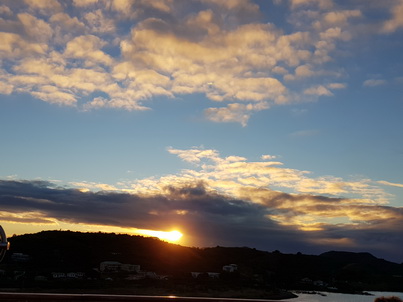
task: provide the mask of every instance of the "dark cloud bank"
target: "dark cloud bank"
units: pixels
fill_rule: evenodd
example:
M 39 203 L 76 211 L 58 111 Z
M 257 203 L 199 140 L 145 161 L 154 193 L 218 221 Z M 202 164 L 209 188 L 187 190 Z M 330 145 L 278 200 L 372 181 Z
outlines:
M 221 245 L 222 246 L 246 246 L 268 251 L 279 250 L 286 253 L 295 253 L 299 251 L 308 254 L 316 254 L 331 250 L 363 251 L 372 253 L 376 256 L 399 263 L 403 261 L 403 222 L 399 219 L 387 222 L 373 223 L 367 226 L 345 225 L 325 225 L 321 231 L 301 231 L 294 227 L 281 225 L 266 216 L 277 210 L 269 206 L 231 198 L 214 193 L 208 193 L 201 183 L 179 188 L 169 186 L 161 195 L 145 196 L 113 192 L 85 192 L 75 189 L 59 187 L 52 183 L 43 181 L 18 181 L 0 180 L 0 204 L 3 220 L 30 223 L 49 223 L 51 219 L 74 223 L 95 224 L 156 230 L 169 230 L 176 226 L 192 239 L 193 244 L 200 247 Z M 37 218 L 29 217 L 26 221 L 10 214 L 33 212 L 42 213 Z M 401 208 L 390 208 L 400 212 Z M 283 197 L 289 194 L 281 193 Z

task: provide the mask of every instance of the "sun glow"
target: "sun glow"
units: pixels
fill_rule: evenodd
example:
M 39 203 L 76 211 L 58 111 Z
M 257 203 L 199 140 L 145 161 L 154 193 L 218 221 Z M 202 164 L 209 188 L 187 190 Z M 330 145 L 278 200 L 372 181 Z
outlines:
M 18 224 L 6 221 L 2 221 L 2 225 L 7 231 L 9 233 L 18 235 L 25 234 L 28 226 L 32 232 L 38 232 L 46 230 L 66 230 L 82 232 L 100 232 L 122 234 L 139 235 L 149 237 L 155 237 L 167 242 L 174 243 L 180 241 L 183 235 L 179 230 L 165 231 L 160 231 L 144 229 L 128 228 L 107 225 L 85 224 L 78 224 L 66 223 L 62 221 L 58 221 L 57 219 L 47 219 L 46 221 L 40 213 L 32 212 L 25 212 L 18 215 L 6 212 L 4 213 L 0 213 L 0 219 L 7 216 L 4 215 L 9 213 L 8 217 L 24 219 L 34 219 L 38 218 L 41 222 L 35 223 L 26 223 Z
M 141 235 L 156 237 L 162 240 L 170 242 L 176 242 L 180 240 L 182 238 L 183 234 L 180 232 L 176 230 L 175 230 L 168 232 L 163 231 L 143 230 L 137 230 L 136 234 L 137 233 Z

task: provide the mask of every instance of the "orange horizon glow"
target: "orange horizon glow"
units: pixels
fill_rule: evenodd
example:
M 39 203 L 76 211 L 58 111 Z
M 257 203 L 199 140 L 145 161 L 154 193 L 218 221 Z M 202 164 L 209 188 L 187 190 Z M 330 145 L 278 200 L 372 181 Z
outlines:
M 144 230 L 136 230 L 136 234 L 137 233 L 141 235 L 152 237 L 156 237 L 162 240 L 167 241 L 172 243 L 177 242 L 183 237 L 183 234 L 177 230 L 169 231 L 170 232 L 164 231 Z
M 139 235 L 147 237 L 155 237 L 161 240 L 171 243 L 178 243 L 184 235 L 179 230 L 163 231 L 143 229 L 118 227 L 116 226 L 85 224 L 79 224 L 67 223 L 55 220 L 52 223 L 47 224 L 23 223 L 13 223 L 5 221 L 1 223 L 8 237 L 15 235 L 20 235 L 28 233 L 33 233 L 42 231 L 61 230 L 66 230 L 82 232 L 99 232 L 123 234 L 135 235 Z

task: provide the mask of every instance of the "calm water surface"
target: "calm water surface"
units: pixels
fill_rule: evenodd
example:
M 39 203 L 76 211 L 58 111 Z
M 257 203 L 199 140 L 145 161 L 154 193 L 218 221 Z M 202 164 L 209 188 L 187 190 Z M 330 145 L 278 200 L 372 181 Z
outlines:
M 385 297 L 395 296 L 401 298 L 403 301 L 403 293 L 399 292 L 368 292 L 374 295 L 372 296 L 360 295 L 342 294 L 336 293 L 320 292 L 327 296 L 323 296 L 316 294 L 296 294 L 300 297 L 293 299 L 283 300 L 281 301 L 293 302 L 291 301 L 298 302 L 343 302 L 341 301 L 348 302 L 374 302 L 375 298 L 384 296 Z

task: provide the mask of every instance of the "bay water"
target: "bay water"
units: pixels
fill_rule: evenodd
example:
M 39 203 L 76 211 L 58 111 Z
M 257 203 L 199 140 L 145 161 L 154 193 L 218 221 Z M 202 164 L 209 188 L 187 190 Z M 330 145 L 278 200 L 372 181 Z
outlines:
M 280 301 L 295 302 L 373 302 L 378 297 L 389 297 L 393 296 L 398 297 L 403 300 L 403 292 L 367 292 L 373 295 L 357 295 L 336 293 L 320 292 L 320 294 L 315 294 L 295 293 L 298 297 L 298 298 L 283 300 Z

